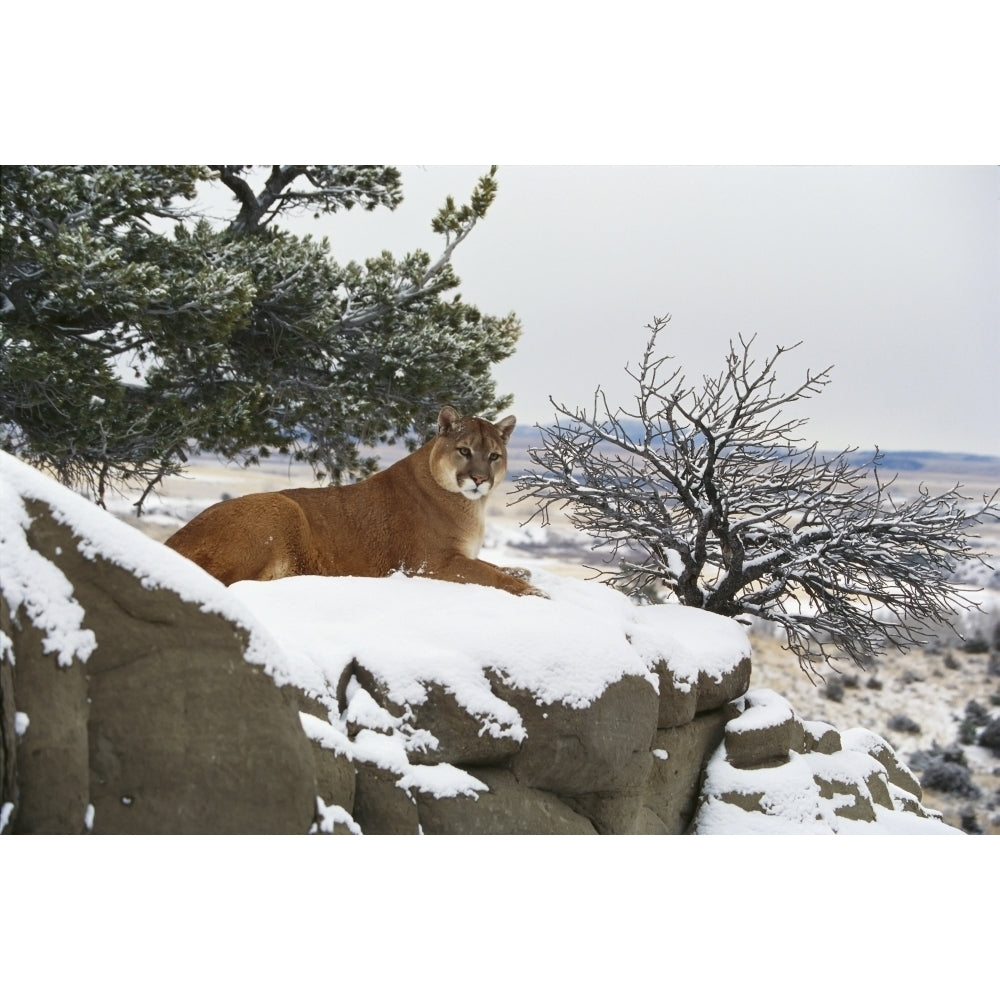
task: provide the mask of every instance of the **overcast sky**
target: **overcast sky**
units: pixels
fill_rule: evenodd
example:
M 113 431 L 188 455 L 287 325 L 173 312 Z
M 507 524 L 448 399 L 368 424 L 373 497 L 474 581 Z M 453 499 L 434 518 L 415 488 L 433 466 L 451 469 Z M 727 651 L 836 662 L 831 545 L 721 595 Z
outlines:
M 779 369 L 779 384 L 789 388 L 807 370 L 835 366 L 825 393 L 794 411 L 811 419 L 804 433 L 828 448 L 926 449 L 1000 454 L 1000 171 L 995 167 L 562 167 L 500 166 L 498 198 L 485 219 L 453 256 L 464 298 L 491 313 L 517 313 L 524 328 L 515 356 L 496 369 L 500 390 L 515 394 L 514 412 L 525 424 L 552 418 L 549 395 L 566 404 L 587 404 L 600 384 L 614 403 L 630 403 L 633 389 L 622 368 L 640 357 L 654 314 L 674 317 L 657 344 L 678 359 L 692 379 L 719 371 L 730 338 L 757 333 L 760 354 L 801 341 Z M 404 203 L 394 212 L 340 214 L 309 226 L 330 237 L 337 260 L 360 259 L 385 249 L 438 251 L 442 241 L 430 231 L 430 220 L 448 193 L 464 200 L 487 166 L 403 167 Z
M 567 16 L 562 5 L 513 4 L 478 21 L 456 0 L 393 5 L 382 31 L 349 31 L 332 50 L 330 31 L 294 32 L 268 48 L 266 85 L 241 83 L 220 106 L 199 75 L 146 73 L 158 43 L 168 59 L 213 60 L 259 44 L 257 24 L 199 7 L 198 29 L 172 37 L 155 10 L 130 54 L 142 85 L 122 87 L 123 62 L 93 60 L 72 18 L 53 32 L 45 8 L 15 10 L 10 37 L 46 35 L 49 59 L 73 85 L 72 101 L 59 86 L 12 105 L 5 131 L 11 159 L 28 162 L 55 145 L 54 162 L 198 162 L 209 159 L 337 158 L 351 162 L 453 162 L 486 157 L 525 162 L 996 163 L 995 35 L 987 4 L 957 0 L 944 12 L 933 6 L 849 0 L 832 11 L 786 1 L 749 5 L 729 0 L 714 5 L 619 3 L 613 17 Z M 718 371 L 730 337 L 759 333 L 759 350 L 804 341 L 781 368 L 791 385 L 807 367 L 834 365 L 832 385 L 801 410 L 823 447 L 962 450 L 1000 454 L 1000 167 L 680 167 L 500 166 L 497 204 L 453 257 L 466 299 L 493 313 L 516 312 L 524 326 L 517 354 L 497 369 L 500 390 L 515 394 L 514 412 L 523 423 L 548 420 L 550 394 L 568 404 L 586 404 L 600 383 L 615 403 L 630 401 L 623 365 L 638 360 L 653 315 L 674 316 L 661 343 L 693 377 Z M 424 166 L 403 168 L 404 203 L 394 212 L 340 214 L 317 223 L 340 260 L 442 245 L 428 224 L 447 193 L 465 199 L 485 167 Z M 10 79 L 31 74 L 31 46 L 7 53 Z
M 93 10 L 54 25 L 46 7 L 22 5 L 7 15 L 10 38 L 46 37 L 47 59 L 72 86 L 44 88 L 6 110 L 6 155 L 16 162 L 54 156 L 53 162 L 199 162 L 206 158 L 235 160 L 336 158 L 352 162 L 460 162 L 485 156 L 517 162 L 860 163 L 996 163 L 995 33 L 989 4 L 957 0 L 947 7 L 848 0 L 834 9 L 782 0 L 704 5 L 619 2 L 611 15 L 567 14 L 565 5 L 516 3 L 473 15 L 459 0 L 434 0 L 429 4 L 389 3 L 379 30 L 367 30 L 318 4 L 310 25 L 331 22 L 345 29 L 278 32 L 267 41 L 266 73 L 234 82 L 222 101 L 199 74 L 148 72 L 158 61 L 235 65 L 260 43 L 258 22 L 199 5 L 197 15 L 168 27 L 157 9 L 128 17 L 137 42 L 114 59 L 96 60 L 81 39 L 100 20 Z M 569 404 L 588 402 L 599 383 L 616 403 L 630 398 L 622 368 L 639 357 L 654 313 L 674 316 L 662 344 L 692 376 L 718 371 L 730 337 L 758 332 L 760 349 L 803 340 L 782 369 L 791 385 L 807 367 L 834 365 L 832 385 L 803 408 L 812 435 L 826 447 L 963 450 L 1000 454 L 1000 168 L 500 166 L 498 202 L 453 258 L 465 298 L 494 313 L 517 312 L 524 332 L 515 356 L 496 371 L 501 390 L 512 392 L 521 422 L 548 420 L 550 394 Z M 428 224 L 447 193 L 463 200 L 485 167 L 404 167 L 404 203 L 394 212 L 343 214 L 321 221 L 339 260 L 441 245 Z M 29 78 L 38 55 L 30 45 L 5 52 L 9 79 Z

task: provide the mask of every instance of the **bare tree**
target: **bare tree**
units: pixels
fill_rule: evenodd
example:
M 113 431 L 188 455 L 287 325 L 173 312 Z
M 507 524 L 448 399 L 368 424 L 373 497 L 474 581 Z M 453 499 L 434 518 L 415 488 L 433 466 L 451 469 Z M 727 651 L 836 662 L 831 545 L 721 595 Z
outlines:
M 952 580 L 958 562 L 983 559 L 973 551 L 968 528 L 1000 513 L 995 493 L 970 510 L 958 487 L 935 496 L 922 487 L 916 498 L 898 499 L 879 471 L 882 454 L 863 464 L 853 459 L 856 448 L 828 456 L 794 435 L 808 421 L 783 415 L 785 406 L 815 396 L 829 383 L 830 368 L 807 375 L 791 390 L 778 391 L 775 367 L 792 348 L 779 347 L 760 365 L 750 356 L 756 337 L 731 343 L 722 374 L 690 386 L 670 356 L 655 357 L 656 339 L 671 317 L 655 318 L 639 370 L 625 369 L 638 386 L 634 410 L 612 409 L 600 387 L 589 412 L 556 404 L 556 425 L 541 429 L 542 445 L 529 453 L 542 470 L 517 478 L 516 500 L 534 499 L 544 521 L 552 504 L 566 507 L 572 524 L 594 536 L 594 550 L 605 550 L 618 569 L 604 574 L 614 585 L 635 596 L 650 596 L 666 588 L 679 602 L 730 617 L 754 617 L 778 624 L 806 674 L 815 675 L 817 662 L 831 662 L 845 655 L 860 665 L 890 644 L 905 649 L 931 638 L 933 625 L 950 627 L 956 613 L 977 605 L 969 591 Z

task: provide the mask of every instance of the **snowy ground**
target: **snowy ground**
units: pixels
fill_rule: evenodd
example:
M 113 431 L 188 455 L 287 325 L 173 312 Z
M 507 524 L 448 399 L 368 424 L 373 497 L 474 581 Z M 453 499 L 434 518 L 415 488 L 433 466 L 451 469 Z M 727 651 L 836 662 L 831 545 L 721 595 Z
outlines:
M 839 729 L 857 725 L 883 735 L 896 750 L 901 760 L 909 764 L 915 751 L 957 744 L 968 703 L 974 701 L 994 715 L 1000 714 L 1000 678 L 987 675 L 988 655 L 951 650 L 886 654 L 865 671 L 844 667 L 840 675 L 827 671 L 827 684 L 813 684 L 775 639 L 751 635 L 753 654 L 753 683 L 782 693 L 803 717 L 827 722 Z M 923 804 L 941 812 L 946 822 L 961 828 L 971 815 L 983 833 L 1000 835 L 1000 758 L 984 747 L 959 744 L 970 772 L 971 781 L 981 792 L 976 798 L 924 788 Z M 913 765 L 919 780 L 922 771 Z

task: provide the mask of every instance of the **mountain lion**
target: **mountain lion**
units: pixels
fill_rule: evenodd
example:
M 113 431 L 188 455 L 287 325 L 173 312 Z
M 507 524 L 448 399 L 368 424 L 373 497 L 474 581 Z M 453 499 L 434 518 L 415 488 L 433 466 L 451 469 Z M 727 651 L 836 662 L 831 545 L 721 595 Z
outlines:
M 166 541 L 167 545 L 195 562 L 226 585 L 239 580 L 269 580 L 298 575 L 383 577 L 397 571 L 445 580 L 491 586 L 519 595 L 542 595 L 518 576 L 477 558 L 484 538 L 486 499 L 506 473 L 506 445 L 516 421 L 512 415 L 495 424 L 476 417 L 463 417 L 448 405 L 440 411 L 437 436 L 410 455 L 369 478 L 351 485 L 292 489 L 250 495 L 220 502 L 203 511 Z

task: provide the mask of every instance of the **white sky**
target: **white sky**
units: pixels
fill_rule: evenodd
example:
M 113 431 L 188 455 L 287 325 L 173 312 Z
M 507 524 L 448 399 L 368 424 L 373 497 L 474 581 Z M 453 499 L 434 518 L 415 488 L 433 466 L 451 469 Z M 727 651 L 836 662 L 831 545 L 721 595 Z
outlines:
M 516 394 L 514 411 L 523 423 L 550 418 L 549 393 L 569 404 L 588 402 L 599 382 L 615 401 L 629 401 L 623 366 L 639 356 L 653 314 L 673 314 L 663 346 L 694 376 L 717 371 L 729 338 L 757 331 L 761 348 L 804 340 L 782 369 L 792 381 L 806 368 L 835 365 L 832 385 L 802 410 L 821 445 L 1000 452 L 1000 291 L 1000 154 L 997 150 L 995 16 L 983 0 L 955 0 L 950 6 L 846 0 L 834 8 L 785 0 L 697 5 L 619 0 L 612 12 L 521 2 L 479 10 L 454 0 L 417 5 L 388 2 L 372 24 L 308 2 L 280 29 L 260 37 L 258 23 L 199 5 L 169 26 L 157 12 L 128 15 L 137 44 L 121 46 L 117 59 L 93 60 L 73 18 L 53 27 L 44 6 L 8 13 L 10 37 L 46 37 L 48 60 L 73 87 L 54 86 L 8 108 L 5 155 L 13 161 L 98 162 L 300 161 L 458 163 L 487 159 L 510 163 L 995 164 L 983 167 L 500 167 L 498 202 L 454 258 L 465 298 L 493 313 L 517 312 L 525 328 L 516 356 L 498 369 L 499 388 Z M 428 223 L 448 192 L 464 199 L 484 167 L 406 167 L 403 204 L 395 213 L 347 214 L 326 221 L 338 259 L 440 246 Z M 10 79 L 31 76 L 35 51 L 23 46 L 6 54 Z M 203 74 L 149 71 L 178 61 L 217 66 L 218 83 L 207 87 Z
M 803 340 L 778 371 L 786 388 L 806 370 L 834 365 L 833 382 L 822 395 L 794 411 L 811 419 L 805 433 L 830 449 L 848 446 L 1000 453 L 1000 169 L 993 167 L 612 167 L 500 166 L 498 198 L 486 218 L 453 256 L 464 298 L 491 313 L 517 313 L 524 329 L 516 354 L 496 370 L 501 391 L 515 393 L 514 411 L 522 423 L 550 420 L 549 394 L 568 404 L 589 404 L 599 383 L 614 403 L 630 403 L 633 389 L 622 368 L 640 357 L 652 316 L 670 313 L 674 318 L 657 344 L 683 364 L 690 378 L 719 371 L 729 339 L 758 332 L 759 354 Z M 448 193 L 465 200 L 486 166 L 403 167 L 404 202 L 395 212 L 345 213 L 302 226 L 330 236 L 336 259 L 360 259 L 386 248 L 398 254 L 420 246 L 435 254 L 442 241 L 430 231 L 430 220 Z

